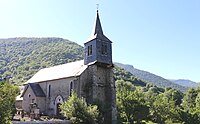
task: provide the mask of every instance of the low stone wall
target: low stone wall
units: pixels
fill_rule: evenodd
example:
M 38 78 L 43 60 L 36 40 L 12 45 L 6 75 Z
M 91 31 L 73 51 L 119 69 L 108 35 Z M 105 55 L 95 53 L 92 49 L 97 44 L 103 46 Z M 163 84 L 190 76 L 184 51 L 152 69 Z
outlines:
M 11 123 L 16 124 L 71 124 L 71 121 L 67 120 L 58 121 L 54 120 L 56 121 L 52 120 L 50 121 L 14 121 Z

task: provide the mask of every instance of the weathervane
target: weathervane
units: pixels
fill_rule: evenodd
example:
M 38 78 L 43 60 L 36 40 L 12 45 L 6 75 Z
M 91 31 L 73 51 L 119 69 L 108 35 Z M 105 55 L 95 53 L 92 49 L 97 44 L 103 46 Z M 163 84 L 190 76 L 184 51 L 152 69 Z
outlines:
M 97 8 L 97 12 L 99 8 L 99 4 L 96 4 Z

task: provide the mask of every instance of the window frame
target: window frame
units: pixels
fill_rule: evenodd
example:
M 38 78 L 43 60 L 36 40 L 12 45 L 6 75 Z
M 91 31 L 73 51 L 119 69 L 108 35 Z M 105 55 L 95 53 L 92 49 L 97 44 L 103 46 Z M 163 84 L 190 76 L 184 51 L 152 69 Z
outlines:
M 93 51 L 92 50 L 92 45 L 90 45 L 88 46 L 87 55 L 90 56 L 91 56 Z
M 104 55 L 108 55 L 108 44 L 106 43 L 102 43 L 101 46 L 101 54 Z
M 51 95 L 51 85 L 49 83 L 48 88 L 48 96 L 50 99 Z

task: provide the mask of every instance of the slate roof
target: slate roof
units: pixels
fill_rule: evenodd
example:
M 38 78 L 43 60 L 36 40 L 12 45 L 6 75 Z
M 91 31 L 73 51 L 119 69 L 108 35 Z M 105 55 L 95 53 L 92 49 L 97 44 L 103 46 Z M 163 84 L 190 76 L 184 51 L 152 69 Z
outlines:
M 65 64 L 60 65 L 42 69 L 38 72 L 30 79 L 24 84 L 33 83 L 42 82 L 52 80 L 64 78 L 73 77 L 79 76 L 87 67 L 87 65 L 84 65 L 84 60 L 80 60 L 82 61 L 78 61 Z
M 108 42 L 112 42 L 103 34 L 103 31 L 100 20 L 98 11 L 97 9 L 97 14 L 95 23 L 94 24 L 93 31 L 91 37 L 86 41 L 91 42 L 89 41 L 93 40 L 97 38 Z
M 93 31 L 93 35 L 98 34 L 103 34 L 103 31 L 100 20 L 98 10 L 97 11 L 96 21 L 95 24 L 93 28 L 94 28 Z
M 39 84 L 35 83 L 30 83 L 29 85 L 32 90 L 34 93 L 36 97 L 45 97 L 46 95 L 45 94 L 41 88 Z
M 38 83 L 30 83 L 26 85 L 25 84 L 24 90 L 21 96 L 22 97 L 23 97 L 26 91 L 29 87 L 31 88 L 36 97 L 46 97 L 46 96 L 42 89 Z

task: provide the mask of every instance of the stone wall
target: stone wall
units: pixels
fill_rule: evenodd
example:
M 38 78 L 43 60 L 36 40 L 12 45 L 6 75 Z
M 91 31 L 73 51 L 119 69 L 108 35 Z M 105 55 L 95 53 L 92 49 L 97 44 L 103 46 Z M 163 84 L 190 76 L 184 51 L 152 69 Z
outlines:
M 55 80 L 43 82 L 44 83 L 39 83 L 42 89 L 44 89 L 44 93 L 46 94 L 46 114 L 50 116 L 53 116 L 57 114 L 57 104 L 67 100 L 70 94 L 70 84 L 72 81 L 72 89 L 74 86 L 74 80 L 76 80 L 76 78 L 65 78 L 63 79 Z M 50 92 L 49 89 L 49 85 L 50 87 Z M 56 98 L 58 98 L 57 100 L 56 102 Z
M 15 105 L 16 108 L 18 109 L 22 109 L 22 100 L 16 100 Z
M 22 108 L 24 111 L 29 113 L 30 111 L 30 102 L 31 104 L 33 99 L 36 100 L 36 96 L 35 95 L 30 87 L 30 85 L 24 94 L 23 96 L 22 107 Z
M 116 123 L 117 120 L 116 115 L 116 97 L 115 84 L 114 80 L 112 67 L 100 66 L 96 65 L 98 64 L 92 64 L 94 65 L 89 65 L 88 69 L 81 75 L 80 80 L 81 80 L 82 96 L 84 96 L 89 103 L 97 102 L 99 101 L 104 107 L 106 112 L 105 113 L 104 117 L 106 121 L 105 123 Z

